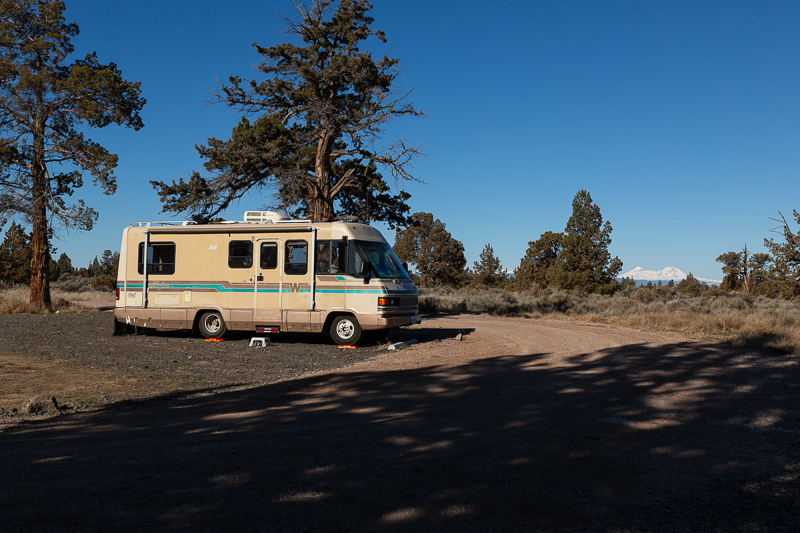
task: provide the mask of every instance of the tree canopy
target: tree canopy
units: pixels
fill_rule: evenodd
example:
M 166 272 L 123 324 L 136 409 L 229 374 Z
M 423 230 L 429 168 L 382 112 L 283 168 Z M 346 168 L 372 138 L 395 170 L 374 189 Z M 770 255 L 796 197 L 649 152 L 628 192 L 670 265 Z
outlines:
M 728 252 L 718 256 L 715 261 L 723 264 L 722 271 L 724 276 L 719 288 L 726 291 L 738 290 L 742 288 L 744 279 L 747 274 L 747 267 L 746 262 L 742 256 L 742 252 Z
M 525 256 L 521 259 L 519 267 L 515 271 L 516 284 L 521 288 L 529 288 L 533 282 L 541 286 L 548 286 L 550 273 L 562 248 L 563 233 L 548 231 L 541 235 L 537 241 L 529 241 Z
M 490 244 L 486 244 L 479 257 L 479 260 L 474 262 L 471 283 L 474 285 L 482 285 L 492 287 L 501 286 L 506 280 L 500 260 L 494 255 L 494 251 Z
M 171 183 L 152 181 L 167 212 L 186 213 L 199 222 L 211 220 L 248 192 L 270 188 L 274 192 L 269 207 L 321 221 L 331 221 L 339 217 L 363 221 L 384 220 L 392 227 L 407 225 L 407 192 L 393 193 L 381 172 L 388 172 L 397 184 L 413 180 L 411 162 L 421 154 L 420 147 L 400 140 L 384 145 L 384 127 L 402 116 L 420 117 L 425 115 L 406 100 L 410 93 L 397 88 L 398 60 L 386 57 L 376 60 L 360 48 L 371 39 L 386 42 L 384 32 L 370 28 L 374 20 L 366 14 L 372 6 L 365 0 L 340 0 L 334 10 L 332 0 L 313 0 L 310 6 L 295 3 L 297 19 L 283 17 L 288 33 L 302 40 L 302 45 L 287 42 L 267 47 L 253 44 L 264 61 L 256 67 L 265 78 L 247 80 L 233 75 L 212 94 L 212 101 L 232 107 L 243 115 L 227 141 L 209 137 L 207 144 L 195 146 L 205 163 L 206 176 L 196 171 Z
M 419 213 L 411 214 L 409 227 L 403 230 L 397 228 L 394 251 L 400 259 L 413 264 L 418 272 L 416 281 L 424 288 L 445 286 L 458 287 L 465 285 L 468 280 L 463 244 L 451 236 L 444 224 L 438 219 L 434 219 L 432 213 Z
M 24 228 L 12 222 L 5 234 L 4 240 L 0 246 L 0 281 L 11 284 L 18 284 L 27 283 L 30 279 L 30 266 L 31 262 L 30 243 L 30 236 L 25 233 Z
M 778 296 L 789 299 L 800 296 L 800 237 L 790 226 L 783 214 L 779 212 L 780 220 L 775 219 L 782 224 L 772 231 L 779 234 L 783 237 L 782 241 L 771 238 L 764 239 L 764 245 L 769 251 L 772 260 L 769 270 L 767 283 L 759 293 L 771 296 Z M 796 223 L 800 223 L 800 214 L 794 209 L 793 214 Z
M 594 292 L 601 292 L 615 285 L 615 278 L 622 268 L 622 261 L 617 257 L 612 258 L 608 250 L 611 240 L 612 226 L 607 220 L 604 224 L 599 207 L 593 203 L 590 193 L 583 189 L 577 193 L 572 202 L 573 212 L 567 223 L 561 242 L 562 246 L 550 276 L 554 285 L 566 290 L 579 289 L 589 293 Z
M 0 223 L 19 216 L 32 227 L 31 254 L 30 303 L 39 307 L 50 307 L 49 280 L 49 231 L 55 221 L 67 229 L 90 230 L 99 215 L 81 199 L 70 204 L 67 199 L 83 186 L 83 176 L 87 172 L 106 194 L 113 194 L 117 188 L 114 172 L 118 157 L 84 135 L 81 126 L 101 128 L 114 123 L 138 129 L 144 126 L 138 113 L 146 101 L 140 97 L 140 83 L 124 80 L 115 63 L 101 64 L 93 52 L 67 65 L 67 59 L 75 50 L 70 40 L 80 33 L 77 24 L 64 22 L 64 2 L 49 0 L 0 1 Z
M 786 299 L 794 299 L 800 296 L 800 236 L 791 227 L 785 216 L 779 212 L 779 218 L 771 219 L 781 224 L 771 231 L 780 235 L 782 239 L 768 238 L 764 239 L 764 245 L 769 253 L 749 253 L 746 245 L 741 252 L 726 252 L 717 257 L 717 261 L 723 264 L 722 269 L 724 276 L 720 289 L 727 290 L 740 290 L 745 293 L 756 296 L 778 297 Z M 796 223 L 800 223 L 800 214 L 795 209 L 793 216 Z

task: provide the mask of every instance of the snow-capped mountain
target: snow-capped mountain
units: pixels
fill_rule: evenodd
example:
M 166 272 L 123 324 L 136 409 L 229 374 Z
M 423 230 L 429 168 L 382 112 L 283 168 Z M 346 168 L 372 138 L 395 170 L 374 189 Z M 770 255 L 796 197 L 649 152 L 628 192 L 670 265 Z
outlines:
M 642 269 L 644 268 L 638 266 L 630 271 L 619 276 L 619 277 L 630 278 L 636 280 L 652 281 L 663 280 L 669 280 L 680 281 L 686 278 L 686 274 L 677 268 L 675 267 L 667 267 L 659 271 Z
M 686 273 L 675 267 L 667 267 L 659 271 L 651 270 L 647 270 L 638 266 L 627 273 L 620 274 L 619 278 L 628 278 L 639 281 L 666 281 L 673 280 L 675 283 L 681 281 L 687 277 Z M 721 280 L 714 280 L 696 277 L 698 281 L 709 284 L 720 284 Z

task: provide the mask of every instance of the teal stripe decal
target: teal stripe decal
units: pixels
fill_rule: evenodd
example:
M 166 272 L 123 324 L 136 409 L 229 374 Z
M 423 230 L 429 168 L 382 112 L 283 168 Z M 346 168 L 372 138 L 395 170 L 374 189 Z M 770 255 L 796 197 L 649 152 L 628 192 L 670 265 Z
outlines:
M 255 290 L 252 288 L 227 288 L 217 284 L 165 284 L 162 283 L 156 286 L 150 286 L 151 289 L 157 288 L 160 289 L 213 289 L 221 293 L 250 293 Z M 394 296 L 411 295 L 418 295 L 418 291 L 409 290 L 389 291 L 380 288 L 370 289 L 316 289 L 315 292 L 323 294 L 374 294 Z M 282 292 L 276 288 L 258 288 L 257 293 L 275 293 Z M 127 289 L 142 289 L 142 284 L 127 283 Z M 283 287 L 282 293 L 290 293 L 293 291 L 288 287 Z M 311 293 L 310 289 L 301 289 L 298 293 Z M 123 289 L 125 284 L 117 284 L 118 288 Z
M 359 294 L 387 294 L 386 290 L 380 289 L 348 289 L 345 291 L 341 291 L 350 294 L 354 293 Z

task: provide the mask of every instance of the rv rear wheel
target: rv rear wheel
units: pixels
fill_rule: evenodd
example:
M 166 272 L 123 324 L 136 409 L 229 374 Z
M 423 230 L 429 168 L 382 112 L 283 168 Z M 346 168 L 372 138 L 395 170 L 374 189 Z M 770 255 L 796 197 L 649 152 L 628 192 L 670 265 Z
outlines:
M 227 328 L 220 312 L 214 311 L 210 312 L 207 312 L 202 315 L 198 324 L 199 332 L 206 338 L 221 338 L 226 333 Z
M 361 339 L 362 331 L 355 317 L 351 316 L 338 316 L 332 322 L 330 332 L 331 337 L 334 342 L 339 345 L 354 345 Z

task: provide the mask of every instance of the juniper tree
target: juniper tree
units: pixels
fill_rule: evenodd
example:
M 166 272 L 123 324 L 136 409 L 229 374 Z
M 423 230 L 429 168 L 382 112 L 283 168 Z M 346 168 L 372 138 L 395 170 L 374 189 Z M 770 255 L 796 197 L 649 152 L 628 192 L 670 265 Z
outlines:
M 554 285 L 566 290 L 579 289 L 589 293 L 608 290 L 615 285 L 615 276 L 621 271 L 622 263 L 618 257 L 611 257 L 608 248 L 611 242 L 611 225 L 608 221 L 604 223 L 598 206 L 593 203 L 589 192 L 581 189 L 573 199 L 573 212 L 567 223 L 562 240 L 562 248 L 552 269 L 550 279 Z
M 199 222 L 211 220 L 246 193 L 271 188 L 274 192 L 271 207 L 323 222 L 343 217 L 360 220 L 384 220 L 392 227 L 406 225 L 408 193 L 393 194 L 381 171 L 390 174 L 396 184 L 412 180 L 411 163 L 421 153 L 420 148 L 401 139 L 386 145 L 383 138 L 386 125 L 403 116 L 418 117 L 425 115 L 406 101 L 409 93 L 397 89 L 398 60 L 385 57 L 377 60 L 361 48 L 371 38 L 386 43 L 384 32 L 370 28 L 374 20 L 366 14 L 372 5 L 365 0 L 340 0 L 334 10 L 332 0 L 314 0 L 310 6 L 296 3 L 297 19 L 282 17 L 288 32 L 301 40 L 302 45 L 286 42 L 268 47 L 253 45 L 264 60 L 256 67 L 264 78 L 247 80 L 233 75 L 212 94 L 212 101 L 235 109 L 243 115 L 227 141 L 209 137 L 207 144 L 196 146 L 208 173 L 192 172 L 186 181 L 151 182 L 163 203 L 163 211 L 186 213 Z
M 764 295 L 789 299 L 800 296 L 800 235 L 791 228 L 784 215 L 779 212 L 780 219 L 772 219 L 780 223 L 780 227 L 770 230 L 783 236 L 782 241 L 769 238 L 764 240 L 764 245 L 769 251 L 769 261 L 764 262 L 764 269 L 767 270 L 763 285 L 757 292 Z M 800 224 L 800 213 L 794 210 L 793 215 L 796 222 Z
M 746 244 L 741 252 L 728 252 L 717 257 L 716 261 L 723 263 L 722 270 L 724 276 L 719 288 L 723 290 L 741 290 L 746 294 L 767 294 L 770 289 L 764 285 L 771 279 L 769 271 L 772 259 L 768 253 L 749 253 Z
M 764 294 L 765 284 L 769 279 L 769 271 L 772 260 L 771 256 L 767 253 L 755 253 L 751 255 L 748 263 L 750 280 L 751 292 L 754 296 Z
M 747 274 L 747 265 L 742 252 L 728 252 L 718 256 L 715 261 L 723 264 L 721 269 L 723 273 L 723 279 L 719 287 L 721 290 L 730 291 L 738 290 L 742 288 L 744 278 Z
M 707 286 L 695 278 L 690 271 L 685 279 L 682 280 L 678 285 L 678 291 L 682 294 L 686 294 L 690 296 L 698 296 L 707 289 Z
M 558 233 L 547 231 L 541 235 L 537 241 L 529 241 L 525 256 L 521 259 L 519 267 L 515 271 L 515 278 L 520 288 L 529 288 L 533 282 L 546 287 L 549 282 L 548 278 L 562 247 L 563 233 Z
M 116 181 L 113 173 L 118 157 L 84 135 L 83 126 L 101 128 L 113 123 L 138 129 L 144 126 L 138 114 L 145 102 L 140 96 L 140 83 L 124 80 L 115 63 L 101 64 L 94 52 L 67 64 L 68 57 L 75 51 L 71 41 L 80 32 L 76 23 L 67 23 L 63 16 L 64 2 L 51 0 L 0 1 L 0 221 L 20 216 L 32 226 L 31 251 L 30 303 L 38 307 L 50 307 L 49 275 L 49 231 L 54 220 L 68 229 L 90 230 L 99 215 L 80 199 L 71 204 L 66 200 L 82 186 L 85 172 L 108 194 L 115 193 Z
M 411 214 L 409 226 L 403 230 L 397 228 L 394 249 L 399 259 L 413 264 L 419 272 L 418 280 L 421 287 L 439 287 L 443 286 L 458 287 L 465 285 L 469 280 L 465 269 L 466 261 L 463 244 L 451 236 L 446 227 L 439 219 L 434 219 L 432 213 L 420 213 Z

